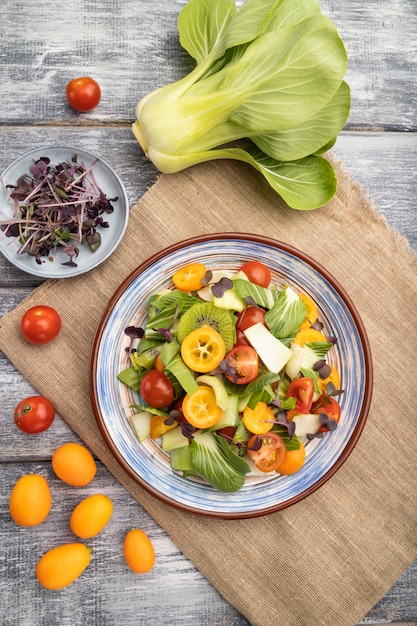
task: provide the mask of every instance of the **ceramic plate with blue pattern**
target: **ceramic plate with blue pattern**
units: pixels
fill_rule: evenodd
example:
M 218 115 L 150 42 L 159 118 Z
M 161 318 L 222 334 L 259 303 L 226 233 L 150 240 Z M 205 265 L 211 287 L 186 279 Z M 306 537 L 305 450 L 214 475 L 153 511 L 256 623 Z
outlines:
M 120 465 L 140 486 L 164 502 L 181 510 L 205 516 L 232 519 L 260 516 L 283 509 L 310 495 L 328 481 L 341 466 L 354 448 L 365 425 L 372 394 L 372 361 L 369 343 L 364 326 L 352 301 L 341 285 L 321 265 L 299 250 L 279 241 L 251 234 L 225 233 L 206 235 L 180 242 L 156 254 L 137 268 L 123 283 L 112 297 L 101 319 L 93 346 L 91 368 L 91 396 L 96 419 L 107 444 Z M 221 493 L 201 480 L 186 478 L 171 469 L 168 453 L 163 452 L 158 441 L 147 439 L 140 444 L 128 420 L 135 411 L 130 406 L 140 401 L 138 395 L 117 379 L 117 374 L 126 367 L 126 350 L 130 341 L 123 331 L 129 326 L 145 326 L 148 298 L 163 288 L 172 288 L 172 276 L 177 269 L 190 262 L 202 262 L 211 270 L 237 271 L 242 264 L 250 260 L 259 260 L 270 268 L 273 282 L 280 286 L 287 284 L 311 297 L 317 304 L 326 335 L 339 338 L 328 359 L 341 373 L 341 387 L 346 391 L 339 397 L 342 413 L 338 428 L 321 439 L 314 439 L 306 445 L 306 461 L 298 472 L 290 476 L 281 476 L 276 473 L 247 477 L 243 488 L 233 493 Z

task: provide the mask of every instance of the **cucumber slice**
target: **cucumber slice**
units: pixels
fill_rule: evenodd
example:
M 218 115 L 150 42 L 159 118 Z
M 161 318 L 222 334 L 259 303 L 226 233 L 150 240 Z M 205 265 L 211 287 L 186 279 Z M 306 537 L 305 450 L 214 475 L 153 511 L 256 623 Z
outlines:
M 144 411 L 140 412 L 130 416 L 129 420 L 132 427 L 139 441 L 139 442 L 143 442 L 150 434 L 150 423 L 152 415 L 150 412 Z
M 184 447 L 189 445 L 189 439 L 183 435 L 180 425 L 164 433 L 161 438 L 163 451 L 171 451 L 178 448 Z

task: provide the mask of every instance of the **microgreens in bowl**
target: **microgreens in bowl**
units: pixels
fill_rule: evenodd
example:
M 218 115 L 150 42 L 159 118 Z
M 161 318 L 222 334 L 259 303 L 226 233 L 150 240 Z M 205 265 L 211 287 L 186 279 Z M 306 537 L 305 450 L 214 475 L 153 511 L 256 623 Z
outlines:
M 94 252 L 101 246 L 101 236 L 97 229 L 110 227 L 105 215 L 111 214 L 114 209 L 113 204 L 118 198 L 107 198 L 95 179 L 94 168 L 98 158 L 88 167 L 78 161 L 78 157 L 75 153 L 70 159 L 61 161 L 54 165 L 48 156 L 42 156 L 31 165 L 28 172 L 19 177 L 15 185 L 11 184 L 5 185 L 14 206 L 13 215 L 10 219 L 0 221 L 0 227 L 6 237 L 18 238 L 19 244 L 18 255 L 28 254 L 34 257 L 36 263 L 40 265 L 43 257 L 53 256 L 59 248 L 69 259 L 61 264 L 77 268 L 75 260 L 79 253 L 79 246 L 86 245 Z

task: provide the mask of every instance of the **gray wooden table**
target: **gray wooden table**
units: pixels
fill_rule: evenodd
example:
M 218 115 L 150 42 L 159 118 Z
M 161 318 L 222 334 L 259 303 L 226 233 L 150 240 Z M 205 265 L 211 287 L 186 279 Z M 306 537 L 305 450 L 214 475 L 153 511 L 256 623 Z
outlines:
M 12 415 L 15 404 L 35 391 L 0 353 L 1 484 L 0 493 L 0 544 L 2 548 L 0 586 L 0 623 L 5 626 L 61 626 L 171 625 L 242 626 L 248 622 L 232 608 L 195 568 L 148 515 L 99 463 L 93 489 L 107 493 L 115 503 L 111 530 L 105 530 L 95 551 L 100 553 L 78 583 L 57 594 L 43 592 L 33 576 L 39 550 L 32 551 L 33 542 L 45 552 L 52 545 L 73 539 L 68 526 L 68 515 L 75 504 L 73 492 L 54 479 L 50 464 L 51 454 L 59 444 L 77 439 L 58 414 L 52 428 L 41 436 L 29 437 L 13 426 Z M 156 170 L 144 157 L 130 130 L 137 101 L 151 90 L 184 75 L 192 64 L 178 43 L 176 20 L 184 0 L 117 0 L 1 0 L 0 11 L 0 171 L 24 151 L 41 146 L 64 144 L 92 150 L 106 159 L 123 178 L 132 205 L 156 179 Z M 321 7 L 338 26 L 351 60 L 347 77 L 353 91 L 351 116 L 334 149 L 355 177 L 369 192 L 392 227 L 400 231 L 417 250 L 417 144 L 416 140 L 417 80 L 417 2 L 413 0 L 322 0 Z M 8 515 L 8 499 L 12 485 L 22 474 L 40 470 L 53 484 L 55 503 L 52 515 L 35 531 L 15 526 Z M 359 624 L 417 623 L 417 560 Z M 125 530 L 137 525 L 150 535 L 157 553 L 157 564 L 147 576 L 139 578 L 125 570 L 121 549 Z M 11 310 L 41 282 L 17 269 L 0 257 L 0 316 Z M 90 74 L 102 85 L 102 99 L 98 109 L 80 116 L 67 106 L 64 89 L 69 79 Z

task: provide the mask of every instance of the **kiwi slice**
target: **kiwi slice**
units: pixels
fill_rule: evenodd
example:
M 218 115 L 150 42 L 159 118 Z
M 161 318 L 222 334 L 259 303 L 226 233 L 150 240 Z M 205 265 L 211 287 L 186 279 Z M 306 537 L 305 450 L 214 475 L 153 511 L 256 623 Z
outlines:
M 218 308 L 212 302 L 197 303 L 190 307 L 181 317 L 178 323 L 177 332 L 177 338 L 180 344 L 184 340 L 187 335 L 197 328 L 204 326 L 209 326 L 215 329 L 222 336 L 225 343 L 226 351 L 229 351 L 233 346 L 235 342 L 235 324 L 228 310 Z

